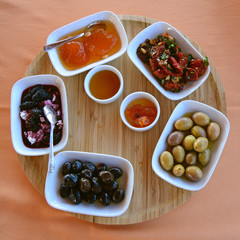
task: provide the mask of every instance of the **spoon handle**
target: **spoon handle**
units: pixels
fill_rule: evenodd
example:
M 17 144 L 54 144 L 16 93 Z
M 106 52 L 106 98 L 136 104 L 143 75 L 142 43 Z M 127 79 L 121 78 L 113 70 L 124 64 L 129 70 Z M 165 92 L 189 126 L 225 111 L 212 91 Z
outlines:
M 49 164 L 48 169 L 49 173 L 50 173 L 54 172 L 55 168 L 54 152 L 53 151 L 53 133 L 55 125 L 53 124 L 51 124 L 50 139 L 50 144 L 49 159 Z
M 67 38 L 56 42 L 54 43 L 48 44 L 44 46 L 44 50 L 47 51 L 51 50 L 52 49 L 60 46 L 67 42 L 74 40 L 74 39 L 82 37 L 84 34 L 85 33 L 83 33 L 70 37 Z

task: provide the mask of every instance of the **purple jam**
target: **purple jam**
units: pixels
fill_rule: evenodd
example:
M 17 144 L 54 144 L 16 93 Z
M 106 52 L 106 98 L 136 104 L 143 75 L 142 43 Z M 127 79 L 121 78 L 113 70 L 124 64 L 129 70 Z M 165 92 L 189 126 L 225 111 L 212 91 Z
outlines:
M 20 111 L 20 115 L 22 128 L 22 135 L 23 141 L 26 147 L 33 148 L 42 148 L 49 147 L 49 142 L 50 130 L 51 126 L 44 114 L 43 109 L 44 105 L 49 105 L 56 111 L 57 117 L 57 122 L 54 129 L 54 145 L 60 142 L 62 137 L 63 119 L 61 99 L 60 91 L 56 86 L 50 85 L 35 85 L 28 88 L 23 91 L 21 99 Z

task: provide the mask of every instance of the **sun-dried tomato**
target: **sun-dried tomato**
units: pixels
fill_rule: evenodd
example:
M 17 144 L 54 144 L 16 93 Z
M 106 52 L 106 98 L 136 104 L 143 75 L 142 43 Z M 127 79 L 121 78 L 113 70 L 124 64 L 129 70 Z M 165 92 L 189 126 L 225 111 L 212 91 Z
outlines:
M 154 71 L 154 75 L 160 79 L 162 79 L 166 77 L 167 77 L 167 73 L 161 68 L 158 68 L 158 69 Z
M 177 92 L 183 89 L 182 85 L 180 83 L 176 82 L 175 83 L 171 81 L 165 81 L 163 85 L 164 89 L 172 92 Z
M 186 77 L 187 81 L 194 81 L 198 80 L 198 74 L 196 70 L 192 68 L 188 68 L 186 72 Z

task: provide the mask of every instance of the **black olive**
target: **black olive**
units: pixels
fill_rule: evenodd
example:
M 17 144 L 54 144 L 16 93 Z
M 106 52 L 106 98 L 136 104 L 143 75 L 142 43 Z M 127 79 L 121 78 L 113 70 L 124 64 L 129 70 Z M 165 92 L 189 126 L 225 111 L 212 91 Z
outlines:
M 104 206 L 108 206 L 110 204 L 111 200 L 111 199 L 109 194 L 105 192 L 102 192 L 100 195 L 99 199 L 100 203 L 104 205 Z
M 104 183 L 108 184 L 113 183 L 114 179 L 114 176 L 111 172 L 107 171 L 102 171 L 99 173 L 99 177 L 100 181 L 102 181 Z
M 72 172 L 77 173 L 79 173 L 82 169 L 82 162 L 78 160 L 77 160 L 73 162 L 72 165 Z
M 116 203 L 120 202 L 124 199 L 125 193 L 123 189 L 119 189 L 115 191 L 112 196 L 112 201 Z
M 65 198 L 69 197 L 70 191 L 71 190 L 70 187 L 68 187 L 63 184 L 60 186 L 60 188 L 59 192 L 61 197 L 64 198 Z
M 23 110 L 31 109 L 39 106 L 39 102 L 31 101 L 27 101 L 23 102 L 20 106 L 20 110 L 22 111 Z
M 80 188 L 81 192 L 86 193 L 90 192 L 91 190 L 91 183 L 89 179 L 85 178 L 81 178 L 80 181 L 79 185 L 80 183 Z
M 92 171 L 88 169 L 85 169 L 81 171 L 80 176 L 81 177 L 86 178 L 91 180 L 93 175 Z
M 32 99 L 32 94 L 30 92 L 28 93 L 24 96 L 23 95 L 22 102 L 28 101 L 31 101 Z
M 73 187 L 76 186 L 77 182 L 78 182 L 78 178 L 76 174 L 67 174 L 64 176 L 64 180 L 65 186 L 69 187 Z
M 98 194 L 102 191 L 102 188 L 97 177 L 93 177 L 92 180 L 92 192 Z
M 49 99 L 51 99 L 51 95 L 44 90 L 38 90 L 37 92 L 33 94 L 32 99 L 33 101 L 37 101 L 39 102 Z
M 67 174 L 71 173 L 71 168 L 72 168 L 71 166 L 71 162 L 65 162 L 62 167 L 62 171 L 61 171 L 63 176 Z
M 83 169 L 88 169 L 92 171 L 94 173 L 96 168 L 94 164 L 90 162 L 83 162 L 82 165 L 83 165 Z
M 37 85 L 33 87 L 30 92 L 32 95 L 36 93 L 38 91 L 43 89 L 43 86 L 41 85 Z
M 82 195 L 78 187 L 74 187 L 72 188 L 71 188 L 69 196 L 70 200 L 75 204 L 80 204 L 82 201 Z
M 90 203 L 94 203 L 97 199 L 97 195 L 95 193 L 91 192 L 84 195 L 86 196 L 84 197 L 87 202 Z
M 107 165 L 103 163 L 100 163 L 98 166 L 97 164 L 96 171 L 97 174 L 101 171 L 107 170 Z
M 114 176 L 115 179 L 117 179 L 122 176 L 123 172 L 120 168 L 116 167 L 113 167 L 109 169 L 109 173 L 110 171 Z
M 114 191 L 117 190 L 119 185 L 117 181 L 116 180 L 111 183 L 109 184 L 103 184 L 103 189 L 108 192 Z

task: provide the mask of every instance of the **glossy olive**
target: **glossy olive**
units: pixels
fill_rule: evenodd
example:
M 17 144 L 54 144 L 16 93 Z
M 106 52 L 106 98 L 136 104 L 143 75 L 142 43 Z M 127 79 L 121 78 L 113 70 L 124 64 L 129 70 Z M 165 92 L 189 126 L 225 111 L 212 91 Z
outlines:
M 180 163 L 184 161 L 185 156 L 185 152 L 184 148 L 180 145 L 175 146 L 172 150 L 172 154 L 174 158 L 174 160 L 178 163 Z
M 196 112 L 192 115 L 192 119 L 196 125 L 202 126 L 206 126 L 210 123 L 210 119 L 208 115 L 202 112 Z
M 207 137 L 207 135 L 206 131 L 203 127 L 195 125 L 195 127 L 194 125 L 191 129 L 191 134 L 197 138 L 200 137 Z
M 204 167 L 209 163 L 211 156 L 211 151 L 208 147 L 205 151 L 198 153 L 198 162 Z
M 79 173 L 82 169 L 82 165 L 81 161 L 77 160 L 73 162 L 72 165 L 72 172 L 75 173 Z
M 116 180 L 111 183 L 109 184 L 102 184 L 102 186 L 103 190 L 107 192 L 111 192 L 117 190 L 119 186 L 119 184 Z
M 189 180 L 194 181 L 198 181 L 202 178 L 203 174 L 201 169 L 199 167 L 195 166 L 188 166 L 185 171 L 185 175 Z
M 189 165 L 195 165 L 197 161 L 197 155 L 195 151 L 191 151 L 187 153 L 185 157 L 185 162 Z
M 61 171 L 63 176 L 67 174 L 71 173 L 72 167 L 71 162 L 65 162 L 62 167 Z
M 65 186 L 70 187 L 72 187 L 76 186 L 77 182 L 78 182 L 78 178 L 76 174 L 66 174 L 64 177 L 64 182 Z
M 119 189 L 115 191 L 114 192 L 112 196 L 112 201 L 116 203 L 120 202 L 124 199 L 125 195 L 125 193 L 123 189 Z
M 86 193 L 90 192 L 92 187 L 91 188 L 91 183 L 89 179 L 85 178 L 81 178 L 79 183 L 81 192 Z
M 93 177 L 92 180 L 92 185 L 91 183 L 92 187 L 92 192 L 98 194 L 102 191 L 102 187 L 97 177 Z
M 94 203 L 97 199 L 97 195 L 95 193 L 91 192 L 86 194 L 85 194 L 84 198 L 86 202 L 90 203 Z
M 207 135 L 209 140 L 212 141 L 213 141 L 217 140 L 220 135 L 220 130 L 221 132 L 219 124 L 216 123 L 216 122 L 212 122 L 208 125 L 207 130 Z
M 108 184 L 113 183 L 114 179 L 114 176 L 111 172 L 107 171 L 101 171 L 99 174 L 99 180 L 104 183 Z
M 172 169 L 172 173 L 173 171 L 174 176 L 179 177 L 180 177 L 184 174 L 185 170 L 185 168 L 180 164 L 175 165 Z
M 82 163 L 83 169 L 88 169 L 94 173 L 96 169 L 95 165 L 93 163 L 89 162 L 84 162 Z
M 61 197 L 64 198 L 70 197 L 69 196 L 71 188 L 66 186 L 63 184 L 60 186 L 59 192 Z
M 173 155 L 168 151 L 164 151 L 160 156 L 160 163 L 163 168 L 168 171 L 172 169 L 174 162 Z
M 96 168 L 96 172 L 97 174 L 101 171 L 107 170 L 107 165 L 103 163 L 101 163 L 97 165 Z
M 177 119 L 174 124 L 175 128 L 178 130 L 182 131 L 186 131 L 190 129 L 193 125 L 193 122 L 191 118 L 187 117 L 182 117 L 178 119 Z
M 102 205 L 107 206 L 110 204 L 111 200 L 111 198 L 109 194 L 105 192 L 102 192 L 100 195 L 99 200 Z
M 109 173 L 110 171 L 114 176 L 115 179 L 117 179 L 121 177 L 123 173 L 122 169 L 121 169 L 117 167 L 113 167 L 109 169 Z
M 88 169 L 83 169 L 80 174 L 80 178 L 81 177 L 89 179 L 92 179 L 93 175 L 92 171 Z
M 82 195 L 78 187 L 73 187 L 73 189 L 72 187 L 69 195 L 69 199 L 75 204 L 79 204 L 81 203 L 83 198 L 82 199 Z
M 202 152 L 206 150 L 208 146 L 208 139 L 204 137 L 200 137 L 196 139 L 193 144 L 193 147 L 196 152 Z
M 183 148 L 187 151 L 189 151 L 193 150 L 193 144 L 196 139 L 193 135 L 187 135 L 183 140 L 182 144 Z
M 175 146 L 181 144 L 182 141 L 184 137 L 184 134 L 180 131 L 175 131 L 173 132 L 168 135 L 167 142 L 170 146 Z

